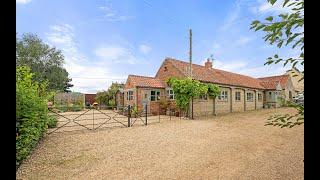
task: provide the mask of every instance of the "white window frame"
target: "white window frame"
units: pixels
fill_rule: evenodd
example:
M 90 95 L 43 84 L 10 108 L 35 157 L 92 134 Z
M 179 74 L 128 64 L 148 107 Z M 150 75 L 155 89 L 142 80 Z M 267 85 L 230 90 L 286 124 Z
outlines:
M 167 94 L 167 98 L 171 100 L 172 100 L 176 99 L 174 97 L 174 92 L 172 88 L 167 88 L 166 90 Z
M 151 90 L 150 93 L 150 101 L 158 101 L 160 98 L 160 94 L 161 96 L 160 90 Z M 156 94 L 152 95 L 152 91 L 156 92 L 154 93 Z M 154 100 L 152 100 L 152 97 L 154 97 Z
M 129 90 L 126 92 L 127 98 L 126 97 L 127 101 L 129 101 L 133 100 L 133 90 Z
M 254 97 L 253 99 L 253 93 L 251 92 L 246 92 L 246 101 L 251 102 L 253 102 Z M 251 96 L 250 100 L 249 98 L 250 96 L 247 95 L 250 94 Z
M 235 94 L 235 101 L 241 101 L 241 92 L 240 91 L 236 91 Z M 238 94 L 239 96 L 236 95 Z M 238 97 L 238 99 L 236 98 Z
M 218 95 L 218 100 L 223 101 L 228 101 L 228 91 L 224 90 L 219 92 L 221 93 Z
M 258 93 L 258 102 L 261 102 L 262 101 L 262 93 Z M 261 95 L 259 96 L 259 95 Z M 260 98 L 259 98 L 260 97 Z

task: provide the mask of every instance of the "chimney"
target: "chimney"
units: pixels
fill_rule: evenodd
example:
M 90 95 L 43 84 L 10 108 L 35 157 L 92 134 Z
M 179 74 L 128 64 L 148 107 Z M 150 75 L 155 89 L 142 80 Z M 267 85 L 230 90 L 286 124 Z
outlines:
M 205 63 L 205 67 L 209 69 L 212 69 L 212 61 L 208 58 L 206 62 Z

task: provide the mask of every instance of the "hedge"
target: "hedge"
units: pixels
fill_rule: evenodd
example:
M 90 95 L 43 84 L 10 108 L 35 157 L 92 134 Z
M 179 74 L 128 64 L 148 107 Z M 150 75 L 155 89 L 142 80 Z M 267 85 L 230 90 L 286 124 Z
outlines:
M 16 69 L 16 134 L 16 162 L 17 168 L 21 163 L 25 159 L 41 138 L 48 127 L 49 119 L 47 105 L 47 100 L 52 94 L 47 92 L 47 83 L 40 83 L 32 81 L 33 74 L 30 72 L 30 68 L 23 66 L 17 66 Z

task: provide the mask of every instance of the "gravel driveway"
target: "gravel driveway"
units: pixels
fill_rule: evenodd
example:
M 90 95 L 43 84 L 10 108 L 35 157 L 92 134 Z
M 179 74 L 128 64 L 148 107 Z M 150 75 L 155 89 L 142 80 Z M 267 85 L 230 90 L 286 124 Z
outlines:
M 120 128 L 91 131 L 60 133 L 54 133 L 46 136 L 28 159 L 21 165 L 16 174 L 18 179 L 304 179 L 304 124 L 290 129 L 264 126 L 266 118 L 276 112 L 283 113 L 294 113 L 295 109 L 281 108 L 279 109 L 266 109 L 248 112 L 230 114 L 196 120 L 182 120 L 177 119 L 167 120 L 146 126 L 139 126 L 127 128 Z

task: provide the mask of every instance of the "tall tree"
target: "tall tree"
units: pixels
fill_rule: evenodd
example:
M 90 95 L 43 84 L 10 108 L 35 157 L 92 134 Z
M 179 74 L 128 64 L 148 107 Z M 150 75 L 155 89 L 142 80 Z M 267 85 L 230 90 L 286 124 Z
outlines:
M 21 66 L 21 65 L 30 67 L 31 70 L 34 75 L 33 80 L 40 82 L 48 81 L 48 89 L 51 90 L 69 91 L 69 88 L 74 85 L 70 84 L 71 80 L 68 76 L 69 74 L 64 67 L 63 69 L 64 57 L 61 51 L 53 47 L 53 48 L 43 42 L 37 35 L 28 33 L 27 34 L 23 34 L 21 38 L 16 37 L 16 66 Z
M 264 22 L 256 20 L 251 23 L 251 29 L 254 29 L 255 31 L 262 30 L 267 34 L 262 38 L 271 45 L 276 44 L 278 48 L 291 45 L 292 49 L 296 49 L 300 51 L 298 57 L 291 57 L 283 59 L 276 54 L 272 57 L 268 57 L 267 61 L 265 65 L 275 64 L 279 63 L 283 63 L 283 67 L 289 64 L 293 67 L 292 68 L 296 67 L 297 63 L 304 65 L 304 0 L 284 0 L 281 8 L 286 8 L 290 9 L 289 13 L 282 13 L 277 16 L 270 16 L 266 18 Z M 276 115 L 269 118 L 266 125 L 271 125 L 283 127 L 292 127 L 296 125 L 304 124 L 304 106 L 299 104 L 292 103 L 290 106 L 297 108 L 297 113 L 294 115 L 285 114 L 287 115 Z M 278 0 L 267 0 L 273 6 Z M 304 79 L 304 71 L 302 71 L 303 76 L 301 80 Z
M 110 105 L 112 105 L 112 106 L 116 104 L 115 95 L 117 91 L 121 88 L 123 88 L 124 84 L 122 83 L 115 82 L 113 83 L 112 83 L 110 87 L 109 86 L 107 93 L 108 91 L 108 95 L 109 99 L 108 100 Z

